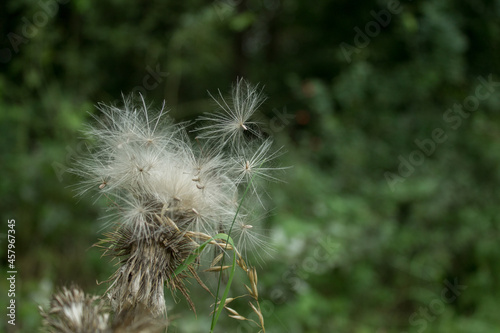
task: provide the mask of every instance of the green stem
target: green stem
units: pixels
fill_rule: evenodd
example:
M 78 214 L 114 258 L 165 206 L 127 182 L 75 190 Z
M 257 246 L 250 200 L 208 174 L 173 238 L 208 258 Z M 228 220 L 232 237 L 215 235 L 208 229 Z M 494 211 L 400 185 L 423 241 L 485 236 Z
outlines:
M 236 262 L 236 252 L 233 255 L 233 263 L 227 285 L 218 307 L 217 308 L 218 298 L 219 292 L 222 279 L 222 271 L 220 272 L 219 277 L 217 288 L 215 296 L 215 305 L 217 311 L 214 310 L 211 325 L 210 333 L 213 333 L 215 326 L 224 306 L 225 301 L 229 292 L 230 286 L 235 272 Z M 239 204 L 231 225 L 228 234 L 228 239 L 229 239 L 236 219 L 248 191 L 255 176 L 255 173 L 251 179 L 244 192 Z M 224 256 L 222 258 L 221 265 L 223 268 L 224 264 Z M 228 242 L 226 242 L 225 251 L 227 248 Z M 231 244 L 234 249 L 236 245 Z

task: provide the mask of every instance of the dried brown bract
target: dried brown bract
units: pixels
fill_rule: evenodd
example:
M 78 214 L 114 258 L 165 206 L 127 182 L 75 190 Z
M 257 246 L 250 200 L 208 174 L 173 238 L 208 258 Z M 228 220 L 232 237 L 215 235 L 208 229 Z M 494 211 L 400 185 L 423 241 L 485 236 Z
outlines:
M 145 307 L 154 317 L 166 314 L 164 295 L 164 288 L 166 284 L 172 291 L 178 290 L 184 295 L 194 310 L 194 306 L 189 298 L 188 291 L 184 285 L 185 274 L 174 275 L 175 271 L 198 245 L 186 232 L 177 228 L 169 218 L 164 216 L 160 218 L 157 214 L 156 217 L 150 220 L 148 226 L 149 231 L 138 238 L 130 227 L 122 227 L 113 232 L 107 234 L 107 238 L 100 242 L 99 245 L 106 248 L 106 254 L 120 259 L 120 266 L 110 279 L 111 283 L 108 291 L 113 309 L 119 313 L 122 311 L 132 309 L 138 306 Z M 196 275 L 192 264 L 189 270 Z

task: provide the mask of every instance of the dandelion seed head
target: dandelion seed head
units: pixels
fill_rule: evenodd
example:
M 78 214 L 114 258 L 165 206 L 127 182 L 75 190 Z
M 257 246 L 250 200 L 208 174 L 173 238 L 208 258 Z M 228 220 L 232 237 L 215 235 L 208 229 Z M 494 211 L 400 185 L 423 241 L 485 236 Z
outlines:
M 220 111 L 204 115 L 197 120 L 206 123 L 195 130 L 200 132 L 199 138 L 218 141 L 220 144 L 225 145 L 229 144 L 236 148 L 240 144 L 243 138 L 244 132 L 248 132 L 255 137 L 261 137 L 260 133 L 255 129 L 258 123 L 250 119 L 266 99 L 263 95 L 261 89 L 257 86 L 253 86 L 243 79 L 239 79 L 232 90 L 231 97 L 227 102 L 220 91 L 217 97 L 210 95 L 220 109 Z

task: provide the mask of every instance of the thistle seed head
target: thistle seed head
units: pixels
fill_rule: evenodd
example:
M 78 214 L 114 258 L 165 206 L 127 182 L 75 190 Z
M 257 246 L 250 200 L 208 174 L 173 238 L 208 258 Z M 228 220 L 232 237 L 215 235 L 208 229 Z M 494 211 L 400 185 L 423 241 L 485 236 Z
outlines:
M 238 147 L 242 142 L 245 132 L 250 132 L 250 134 L 256 137 L 260 137 L 261 135 L 258 130 L 257 122 L 250 119 L 266 99 L 263 95 L 261 89 L 257 86 L 253 86 L 243 79 L 239 79 L 233 88 L 229 102 L 225 99 L 220 91 L 217 97 L 211 96 L 220 109 L 218 112 L 209 114 L 198 119 L 204 121 L 205 125 L 195 130 L 200 132 L 199 138 L 219 141 L 220 144 L 225 145 L 229 144 L 234 147 Z
M 179 290 L 189 301 L 189 297 L 181 276 L 177 276 L 173 273 L 177 267 L 182 264 L 192 251 L 199 245 L 187 235 L 185 230 L 181 230 L 167 217 L 161 217 L 157 215 L 156 220 L 147 220 L 147 226 L 150 230 L 141 237 L 137 236 L 134 229 L 128 228 L 121 228 L 108 234 L 108 238 L 101 242 L 101 246 L 109 245 L 106 254 L 119 258 L 121 266 L 110 279 L 111 285 L 108 290 L 113 310 L 119 313 L 125 310 L 129 311 L 139 306 L 144 308 L 156 317 L 166 313 L 164 294 L 164 288 L 165 284 L 173 290 Z
M 271 139 L 262 140 L 256 122 L 251 119 L 264 100 L 261 90 L 240 79 L 233 88 L 231 99 L 227 101 L 221 96 L 216 101 L 221 110 L 217 113 L 199 118 L 205 125 L 197 129 L 199 135 L 195 145 L 191 142 L 185 124 L 175 124 L 166 116 L 165 105 L 157 112 L 151 112 L 142 98 L 137 104 L 132 98 L 124 98 L 124 107 L 97 105 L 102 114 L 86 131 L 93 139 L 94 143 L 89 149 L 89 156 L 78 160 L 73 172 L 86 179 L 81 183 L 80 195 L 93 190 L 100 195 L 105 195 L 113 204 L 111 208 L 115 211 L 112 231 L 99 244 L 107 254 L 118 259 L 119 267 L 109 280 L 108 296 L 118 319 L 134 313 L 149 313 L 154 319 L 165 315 L 164 286 L 182 293 L 194 309 L 184 282 L 189 275 L 174 273 L 201 244 L 220 232 L 235 230 L 236 248 L 243 247 L 243 253 L 263 247 L 266 242 L 254 223 L 243 223 L 240 218 L 235 219 L 246 207 L 240 205 L 240 195 L 247 192 L 262 203 L 259 181 L 277 180 L 275 172 L 283 169 L 272 165 L 282 151 L 271 152 Z M 187 268 L 191 276 L 204 286 L 191 263 Z M 245 133 L 250 133 L 252 144 L 244 141 L 249 137 Z
M 40 311 L 44 319 L 43 325 L 48 332 L 95 332 L 100 333 L 111 332 L 110 327 L 108 322 L 109 318 L 109 313 L 105 306 L 103 301 L 98 298 L 100 297 L 85 295 L 81 288 L 75 287 L 67 288 L 65 287 L 53 296 L 49 309 L 46 313 L 41 307 Z

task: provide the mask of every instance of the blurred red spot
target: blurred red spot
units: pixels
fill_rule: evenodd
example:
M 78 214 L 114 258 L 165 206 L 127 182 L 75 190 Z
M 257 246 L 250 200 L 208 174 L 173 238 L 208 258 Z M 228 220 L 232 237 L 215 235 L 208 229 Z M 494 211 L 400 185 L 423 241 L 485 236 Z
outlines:
M 304 96 L 309 98 L 313 97 L 316 93 L 314 83 L 310 81 L 306 81 L 302 83 L 301 89 Z
M 309 123 L 310 119 L 310 113 L 306 110 L 298 110 L 295 116 L 297 124 L 301 125 L 305 125 Z

